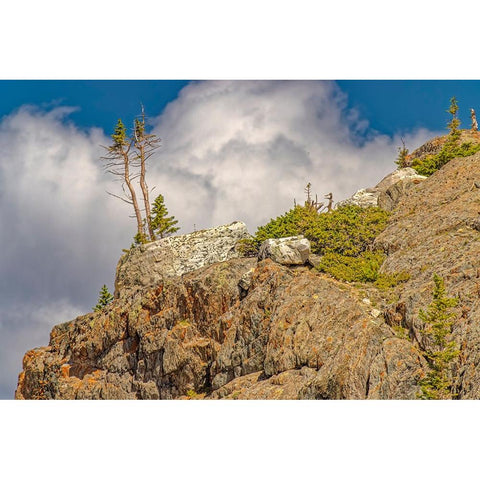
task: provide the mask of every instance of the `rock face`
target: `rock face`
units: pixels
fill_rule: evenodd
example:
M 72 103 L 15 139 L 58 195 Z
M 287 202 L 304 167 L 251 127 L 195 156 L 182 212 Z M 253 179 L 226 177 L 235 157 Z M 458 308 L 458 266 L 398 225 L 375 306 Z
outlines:
M 357 205 L 364 208 L 372 206 L 374 207 L 379 206 L 385 210 L 390 211 L 394 209 L 405 192 L 425 179 L 426 177 L 417 174 L 415 170 L 407 166 L 406 168 L 398 169 L 385 177 L 373 188 L 362 189 L 356 192 L 353 196 L 348 199 L 338 203 L 339 206 L 346 205 Z
M 277 239 L 268 239 L 263 242 L 259 250 L 258 258 L 261 260 L 269 258 L 278 263 L 284 265 L 304 265 L 309 257 L 310 253 L 310 241 L 302 236 L 297 236 L 293 237 L 288 237 Z
M 80 317 L 53 329 L 49 346 L 28 352 L 24 360 L 24 371 L 20 376 L 16 398 L 98 399 L 117 398 L 135 399 L 210 398 L 367 398 L 414 398 L 417 387 L 414 380 L 421 372 L 421 363 L 406 340 L 396 340 L 390 327 L 370 314 L 371 307 L 361 301 L 356 288 L 343 285 L 306 268 L 293 270 L 267 259 L 257 263 L 255 259 L 245 258 L 218 263 L 161 283 L 128 301 L 117 300 L 101 312 Z M 242 299 L 238 283 L 253 268 L 252 277 L 247 296 Z M 407 353 L 401 364 L 391 359 L 398 349 L 392 349 L 391 342 L 401 344 Z
M 267 259 L 235 258 L 217 262 L 177 276 L 160 274 L 154 279 L 131 281 L 125 288 L 136 288 L 136 295 L 125 295 L 120 291 L 113 303 L 102 310 L 54 327 L 48 346 L 31 350 L 25 355 L 16 393 L 17 399 L 173 399 L 416 399 L 427 367 L 424 355 L 420 309 L 425 310 L 432 299 L 433 273 L 444 277 L 447 294 L 459 298 L 452 334 L 461 353 L 453 364 L 454 392 L 457 399 L 480 399 L 480 233 L 470 225 L 479 217 L 479 191 L 471 185 L 480 179 L 480 157 L 479 153 L 467 158 L 454 159 L 433 175 L 410 187 L 408 195 L 400 195 L 387 227 L 374 243 L 388 255 L 381 269 L 385 273 L 407 272 L 410 279 L 387 290 L 379 290 L 372 284 L 350 284 L 337 281 L 305 265 L 292 268 Z M 152 253 L 146 248 L 135 261 L 146 271 L 159 268 Z M 385 192 L 398 187 L 400 180 L 387 185 Z
M 115 297 L 124 296 L 141 287 L 154 285 L 164 278 L 179 276 L 214 263 L 224 261 L 241 256 L 236 247 L 239 240 L 251 237 L 244 222 L 237 222 L 231 224 L 189 234 L 169 237 L 144 245 L 135 248 L 121 257 L 117 267 L 115 286 Z

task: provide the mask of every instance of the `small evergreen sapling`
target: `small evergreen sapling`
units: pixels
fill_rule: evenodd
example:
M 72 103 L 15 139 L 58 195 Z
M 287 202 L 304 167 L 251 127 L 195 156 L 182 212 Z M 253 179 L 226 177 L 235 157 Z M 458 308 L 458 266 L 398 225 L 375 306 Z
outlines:
M 429 344 L 425 349 L 425 356 L 430 368 L 426 376 L 421 382 L 421 399 L 452 399 L 452 389 L 451 370 L 452 362 L 460 353 L 454 340 L 451 339 L 452 329 L 455 313 L 450 310 L 458 304 L 458 299 L 447 297 L 443 278 L 435 274 L 433 278 L 434 282 L 433 299 L 426 312 L 421 310 L 419 314 L 420 318 L 424 323 L 423 333 L 429 340 Z
M 106 306 L 112 302 L 114 297 L 113 296 L 108 290 L 107 286 L 105 285 L 104 284 L 100 291 L 99 296 L 98 302 L 96 306 L 92 308 L 95 312 L 100 311 Z
M 172 216 L 168 217 L 168 211 L 164 203 L 164 197 L 160 193 L 155 200 L 152 206 L 152 212 L 151 225 L 155 235 L 157 235 L 161 238 L 163 238 L 178 231 L 179 227 L 174 226 L 179 222 Z

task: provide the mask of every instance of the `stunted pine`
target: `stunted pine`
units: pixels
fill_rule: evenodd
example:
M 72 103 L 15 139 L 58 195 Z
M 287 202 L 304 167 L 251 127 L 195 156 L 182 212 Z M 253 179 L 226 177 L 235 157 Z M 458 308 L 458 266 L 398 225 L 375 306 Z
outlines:
M 151 227 L 155 233 L 161 238 L 163 238 L 176 232 L 179 230 L 179 227 L 174 226 L 179 222 L 172 216 L 168 217 L 168 211 L 164 203 L 164 197 L 160 193 L 156 198 L 152 207 Z
M 100 311 L 113 301 L 114 297 L 113 296 L 108 290 L 107 286 L 104 284 L 100 291 L 99 296 L 99 298 L 97 304 L 93 309 L 95 312 Z
M 117 198 L 132 206 L 137 224 L 137 232 L 134 238 L 137 244 L 155 240 L 155 233 L 151 223 L 152 216 L 149 195 L 149 191 L 146 179 L 147 162 L 154 152 L 160 145 L 160 140 L 156 135 L 147 133 L 145 123 L 145 112 L 142 104 L 142 111 L 140 116 L 134 120 L 132 132 L 128 136 L 127 129 L 120 118 L 117 123 L 114 132 L 111 136 L 112 144 L 104 149 L 108 150 L 105 156 L 101 157 L 104 162 L 104 167 L 107 172 L 115 176 L 121 183 L 122 193 L 118 195 L 110 192 L 108 194 Z M 140 207 L 136 188 L 139 184 L 144 207 Z
M 135 151 L 135 161 L 138 165 L 140 169 L 140 174 L 139 181 L 143 196 L 145 211 L 146 224 L 149 236 L 151 241 L 155 240 L 155 234 L 151 222 L 151 213 L 148 187 L 146 181 L 146 164 L 148 159 L 152 156 L 154 152 L 160 145 L 160 139 L 153 134 L 147 134 L 145 128 L 145 115 L 143 105 L 140 119 L 135 119 L 134 126 L 134 134 L 133 138 Z
M 138 177 L 137 173 L 132 172 L 131 165 L 131 151 L 132 143 L 131 138 L 127 136 L 125 127 L 121 119 L 118 119 L 114 132 L 111 136 L 113 141 L 110 146 L 104 147 L 107 151 L 106 155 L 100 158 L 104 161 L 104 167 L 106 171 L 114 176 L 121 182 L 121 186 L 123 193 L 121 196 L 108 192 L 107 193 L 133 206 L 135 216 L 137 223 L 137 235 L 143 235 L 143 222 L 136 194 L 133 183 L 134 179 Z
M 451 297 L 447 297 L 443 278 L 435 274 L 433 278 L 434 282 L 433 299 L 426 311 L 421 310 L 419 315 L 424 325 L 422 333 L 428 339 L 425 351 L 425 357 L 429 366 L 429 370 L 421 382 L 421 399 L 452 399 L 452 363 L 459 354 L 458 346 L 452 337 L 452 329 L 456 315 L 452 310 L 458 303 L 458 299 Z

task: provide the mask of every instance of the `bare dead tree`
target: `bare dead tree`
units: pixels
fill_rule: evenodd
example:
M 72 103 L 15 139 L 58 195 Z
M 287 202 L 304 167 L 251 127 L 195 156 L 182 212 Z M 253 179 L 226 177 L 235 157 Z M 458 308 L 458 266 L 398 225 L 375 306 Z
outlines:
M 327 207 L 326 207 L 328 212 L 331 212 L 333 208 L 333 195 L 331 192 L 323 197 L 329 200 Z
M 143 104 L 140 119 L 135 119 L 134 126 L 133 144 L 135 149 L 135 155 L 134 162 L 139 165 L 140 170 L 139 181 L 143 196 L 145 211 L 147 228 L 151 241 L 155 240 L 155 236 L 151 222 L 151 211 L 148 187 L 146 181 L 146 164 L 148 159 L 153 155 L 154 151 L 160 147 L 160 140 L 155 134 L 147 134 L 145 128 L 145 114 Z
M 144 236 L 144 231 L 141 213 L 138 203 L 136 194 L 132 181 L 139 176 L 131 170 L 131 151 L 132 143 L 131 139 L 127 137 L 125 127 L 120 118 L 111 137 L 113 141 L 112 146 L 104 147 L 108 152 L 101 158 L 104 162 L 104 167 L 107 172 L 118 178 L 122 183 L 122 187 L 123 195 L 121 196 L 108 192 L 107 193 L 133 206 L 135 216 L 137 223 L 137 234 L 141 240 Z
M 472 123 L 471 127 L 472 131 L 478 131 L 478 123 L 476 117 L 475 111 L 472 107 L 471 109 L 471 119 Z
M 306 186 L 304 190 L 305 193 L 307 197 L 306 201 L 306 205 L 311 205 L 311 183 L 309 182 Z
M 320 212 L 325 203 L 319 203 L 318 201 L 318 197 L 319 196 L 315 195 L 315 199 L 314 201 L 311 195 L 311 183 L 309 182 L 306 186 L 304 190 L 306 194 L 307 197 L 305 202 L 305 206 L 314 209 L 318 212 Z

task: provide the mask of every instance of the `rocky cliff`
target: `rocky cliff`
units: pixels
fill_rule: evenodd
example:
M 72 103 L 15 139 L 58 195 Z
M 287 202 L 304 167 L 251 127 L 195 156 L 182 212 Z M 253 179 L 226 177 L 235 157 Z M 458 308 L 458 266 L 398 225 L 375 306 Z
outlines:
M 270 258 L 241 258 L 234 248 L 236 240 L 247 235 L 241 224 L 233 226 L 230 239 L 212 237 L 225 256 L 195 263 L 194 268 L 183 268 L 190 260 L 182 260 L 162 271 L 171 255 L 159 244 L 136 250 L 121 259 L 117 271 L 116 300 L 100 312 L 92 313 L 53 328 L 48 346 L 30 350 L 25 356 L 16 394 L 17 399 L 201 399 L 416 399 L 426 370 L 419 312 L 431 302 L 433 273 L 443 276 L 449 295 L 459 298 L 452 334 L 461 351 L 453 366 L 455 398 L 480 398 L 480 277 L 480 234 L 478 230 L 480 205 L 480 157 L 478 153 L 470 157 L 454 159 L 430 177 L 420 179 L 410 172 L 408 187 L 397 189 L 388 226 L 374 243 L 388 255 L 381 269 L 384 273 L 407 272 L 411 279 L 386 290 L 380 290 L 372 284 L 352 284 L 340 282 L 306 265 L 284 265 Z M 375 187 L 380 196 L 404 179 Z M 205 237 L 199 244 L 199 251 L 205 248 L 209 240 Z M 209 254 L 197 253 L 203 259 Z

